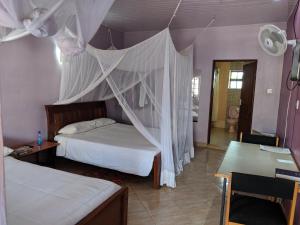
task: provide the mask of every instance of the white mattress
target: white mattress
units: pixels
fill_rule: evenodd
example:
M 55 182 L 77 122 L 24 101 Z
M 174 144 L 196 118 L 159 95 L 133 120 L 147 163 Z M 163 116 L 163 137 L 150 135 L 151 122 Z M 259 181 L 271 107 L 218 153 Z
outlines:
M 6 193 L 8 225 L 74 225 L 107 199 L 114 193 L 120 189 L 120 186 L 108 181 L 81 176 L 28 163 L 17 160 L 11 157 L 5 157 L 5 169 Z
M 57 135 L 54 139 L 60 143 L 57 149 L 57 156 L 62 156 L 69 159 L 97 166 L 137 175 L 142 176 L 148 176 L 152 168 L 154 157 L 160 151 L 146 140 L 133 126 L 118 123 L 106 126 L 82 133 L 70 135 Z

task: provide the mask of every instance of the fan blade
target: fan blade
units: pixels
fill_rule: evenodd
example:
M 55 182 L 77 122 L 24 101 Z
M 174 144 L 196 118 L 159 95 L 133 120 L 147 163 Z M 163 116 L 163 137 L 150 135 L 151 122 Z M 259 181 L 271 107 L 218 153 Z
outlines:
M 283 47 L 282 43 L 281 43 L 277 41 L 275 41 L 274 44 L 275 48 L 273 48 L 277 50 L 273 53 L 277 55 L 282 55 L 285 51 L 284 47 Z
M 283 44 L 285 39 L 282 35 L 281 33 L 275 32 L 271 32 L 270 35 L 270 37 L 272 40 L 280 43 Z

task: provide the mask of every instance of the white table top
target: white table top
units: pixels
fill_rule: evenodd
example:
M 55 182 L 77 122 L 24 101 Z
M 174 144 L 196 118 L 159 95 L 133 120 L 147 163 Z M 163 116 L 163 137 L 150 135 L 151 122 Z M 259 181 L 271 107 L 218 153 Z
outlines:
M 292 155 L 286 154 L 274 153 L 260 150 L 260 145 L 244 143 L 233 141 L 231 141 L 224 158 L 222 163 L 217 172 L 216 176 L 221 177 L 228 177 L 231 172 L 235 172 L 247 174 L 264 176 L 269 177 L 275 177 L 275 169 L 277 168 L 289 170 L 294 171 L 299 171 L 293 159 Z M 284 163 L 277 160 L 287 160 L 292 163 Z

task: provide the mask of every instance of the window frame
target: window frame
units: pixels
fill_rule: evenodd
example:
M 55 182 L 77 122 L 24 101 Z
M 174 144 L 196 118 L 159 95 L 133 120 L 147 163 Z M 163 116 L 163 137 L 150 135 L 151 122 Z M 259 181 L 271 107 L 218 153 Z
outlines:
M 192 92 L 191 90 L 192 97 L 199 97 L 200 81 L 200 76 L 196 76 L 192 78 L 192 88 L 191 86 Z M 198 81 L 196 85 L 196 82 L 195 80 L 197 79 Z
M 229 79 L 228 89 L 237 90 L 241 90 L 242 88 L 244 75 L 244 71 L 242 70 L 230 70 Z M 232 74 L 235 73 L 242 73 L 242 78 L 238 78 L 238 76 L 235 77 L 237 78 L 232 78 Z M 240 88 L 238 87 L 238 83 L 241 82 L 241 84 L 242 84 Z M 235 87 L 231 87 L 233 86 L 230 84 L 235 83 Z

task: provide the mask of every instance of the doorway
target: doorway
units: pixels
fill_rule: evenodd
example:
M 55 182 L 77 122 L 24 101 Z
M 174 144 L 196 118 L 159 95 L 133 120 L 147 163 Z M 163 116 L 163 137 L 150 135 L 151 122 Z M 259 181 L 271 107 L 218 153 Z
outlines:
M 211 93 L 210 115 L 209 124 L 208 144 L 213 147 L 226 150 L 227 147 L 232 140 L 237 140 L 239 136 L 240 132 L 249 133 L 251 132 L 253 109 L 254 96 L 257 64 L 257 60 L 214 60 L 213 65 L 213 71 Z

